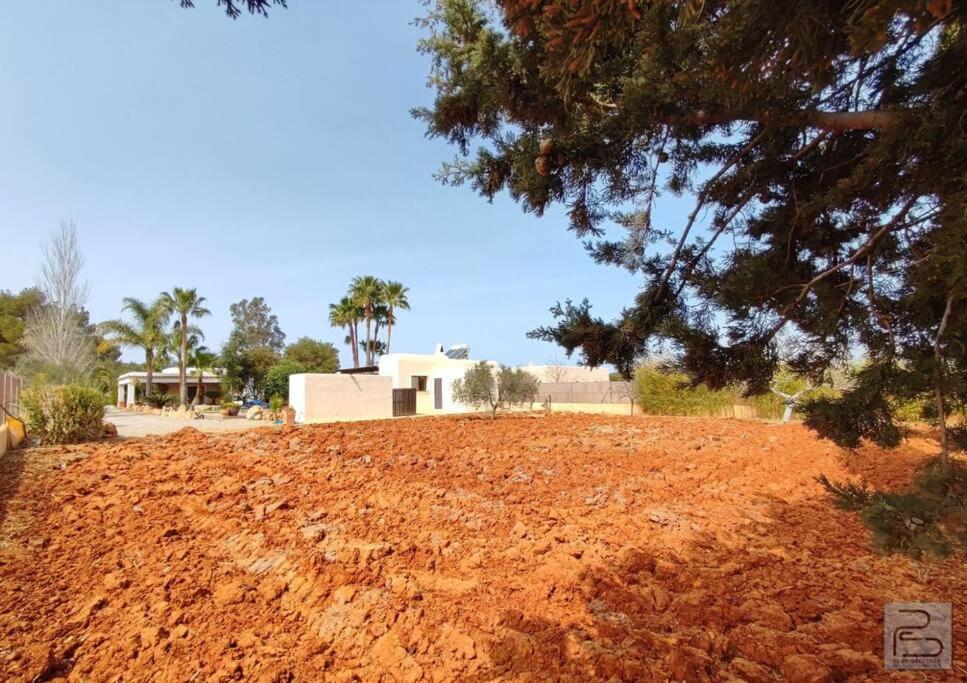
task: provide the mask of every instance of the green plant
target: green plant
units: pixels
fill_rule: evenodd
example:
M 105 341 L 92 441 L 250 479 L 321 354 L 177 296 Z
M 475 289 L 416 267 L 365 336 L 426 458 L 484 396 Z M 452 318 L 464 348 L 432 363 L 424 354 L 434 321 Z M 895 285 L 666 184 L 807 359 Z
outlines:
M 538 382 L 534 376 L 521 369 L 514 370 L 502 366 L 495 375 L 490 366 L 483 360 L 465 371 L 464 376 L 453 383 L 452 393 L 454 401 L 480 409 L 489 408 L 494 419 L 499 408 L 509 405 L 520 405 L 533 399 L 537 392 Z
M 687 376 L 682 373 L 664 370 L 656 366 L 641 366 L 636 371 L 634 380 L 637 388 L 638 400 L 643 413 L 658 415 L 719 415 L 723 409 L 731 407 L 735 402 L 735 394 L 726 390 L 713 391 L 702 385 L 695 387 L 690 386 Z
M 284 359 L 301 364 L 305 368 L 305 372 L 316 373 L 336 373 L 340 368 L 338 352 L 330 342 L 322 342 L 306 337 L 301 337 L 295 342 L 287 346 L 283 354 Z
M 885 492 L 854 482 L 832 483 L 822 474 L 816 479 L 832 497 L 838 508 L 858 512 L 860 518 L 870 530 L 875 546 L 883 552 L 899 552 L 918 558 L 928 555 L 947 555 L 957 546 L 967 550 L 967 468 L 955 462 L 948 466 L 939 459 L 932 459 L 923 466 L 914 481 L 911 490 L 904 492 Z
M 144 396 L 144 402 L 149 406 L 156 409 L 164 408 L 172 405 L 177 402 L 177 397 L 157 388 L 150 393 Z
M 72 385 L 52 386 L 48 385 L 30 389 L 24 392 L 21 404 L 25 420 L 30 432 L 42 444 L 64 444 L 79 443 L 99 439 L 103 434 L 103 420 L 106 397 L 97 389 L 82 385 Z
M 287 401 L 283 397 L 278 395 L 275 395 L 270 398 L 269 403 L 269 407 L 270 411 L 274 413 L 278 413 L 282 411 L 285 407 L 287 405 Z
M 268 396 L 276 396 L 288 398 L 289 394 L 289 375 L 305 373 L 307 369 L 302 364 L 294 361 L 284 359 L 279 362 L 268 369 L 263 386 L 264 393 Z
M 179 371 L 179 402 L 183 405 L 187 405 L 187 363 L 191 347 L 198 345 L 199 341 L 203 336 L 198 328 L 190 324 L 190 318 L 200 318 L 210 315 L 210 311 L 202 305 L 206 299 L 198 294 L 195 288 L 185 289 L 174 287 L 171 292 L 163 292 L 160 296 L 158 303 L 161 310 L 167 315 L 176 315 L 177 319 L 170 339 L 177 356 Z
M 165 330 L 169 314 L 164 308 L 160 298 L 149 304 L 136 298 L 126 297 L 123 301 L 122 309 L 130 315 L 132 321 L 110 320 L 100 324 L 101 331 L 112 335 L 111 340 L 118 345 L 139 349 L 144 352 L 146 376 L 145 391 L 150 395 L 154 390 L 153 382 L 154 368 L 159 356 L 166 355 L 169 340 Z

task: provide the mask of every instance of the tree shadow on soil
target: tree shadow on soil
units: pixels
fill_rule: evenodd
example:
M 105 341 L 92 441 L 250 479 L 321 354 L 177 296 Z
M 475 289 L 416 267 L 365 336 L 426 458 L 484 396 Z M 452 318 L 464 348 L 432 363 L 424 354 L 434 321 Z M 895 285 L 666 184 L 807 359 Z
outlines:
M 627 547 L 607 562 L 587 568 L 572 585 L 558 585 L 553 597 L 573 606 L 567 621 L 548 619 L 545 614 L 507 611 L 499 623 L 500 634 L 486 646 L 492 666 L 478 675 L 477 680 L 524 677 L 558 680 L 714 680 L 728 676 L 748 680 L 770 680 L 808 674 L 840 680 L 855 676 L 882 676 L 882 618 L 884 602 L 918 600 L 953 602 L 957 614 L 967 609 L 967 574 L 957 557 L 937 562 L 926 574 L 903 557 L 879 555 L 872 547 L 869 534 L 854 514 L 838 510 L 817 483 L 799 500 L 770 499 L 741 526 L 726 533 L 697 530 L 685 543 L 663 543 L 663 529 L 642 528 L 640 538 L 629 538 Z M 882 449 L 864 449 L 843 456 L 845 468 L 877 485 L 896 486 L 906 485 L 924 459 L 930 457 L 929 444 L 913 443 L 888 454 L 886 463 Z M 964 652 L 967 638 L 955 632 L 954 652 Z
M 0 526 L 2 526 L 6 519 L 10 503 L 20 489 L 27 457 L 27 449 L 22 448 L 9 451 L 0 456 Z

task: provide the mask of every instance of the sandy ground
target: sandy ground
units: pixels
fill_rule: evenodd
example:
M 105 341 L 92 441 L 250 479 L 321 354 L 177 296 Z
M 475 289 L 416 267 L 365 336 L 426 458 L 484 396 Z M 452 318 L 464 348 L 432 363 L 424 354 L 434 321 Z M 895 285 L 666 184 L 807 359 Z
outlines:
M 111 407 L 107 407 L 105 421 L 115 424 L 119 437 L 142 437 L 150 435 L 163 435 L 175 433 L 188 426 L 205 433 L 218 433 L 240 431 L 269 426 L 267 422 L 250 420 L 241 418 L 186 420 L 141 413 L 136 413 Z
M 511 416 L 495 420 L 460 417 L 349 423 L 213 434 L 187 429 L 171 436 L 20 452 L 0 464 L 0 680 L 314 681 L 532 680 L 866 680 L 889 677 L 882 667 L 882 611 L 887 600 L 953 601 L 956 669 L 927 679 L 964 680 L 967 573 L 962 557 L 920 564 L 871 552 L 867 532 L 853 515 L 834 510 L 813 476 L 864 478 L 880 486 L 902 486 L 935 444 L 917 436 L 893 453 L 867 447 L 848 455 L 800 427 L 733 420 L 575 415 Z

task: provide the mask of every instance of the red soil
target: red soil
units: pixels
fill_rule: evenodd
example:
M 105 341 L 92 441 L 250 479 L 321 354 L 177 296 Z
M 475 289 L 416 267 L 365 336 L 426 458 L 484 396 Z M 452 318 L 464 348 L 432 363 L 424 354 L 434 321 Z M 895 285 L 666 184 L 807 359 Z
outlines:
M 882 678 L 882 609 L 887 600 L 954 601 L 955 667 L 947 676 L 963 677 L 967 633 L 958 622 L 967 611 L 967 572 L 961 558 L 923 564 L 875 554 L 856 516 L 835 510 L 813 477 L 864 478 L 882 486 L 902 487 L 935 444 L 919 436 L 892 453 L 870 447 L 849 455 L 796 426 L 709 419 L 556 415 L 536 417 L 414 419 L 205 435 L 189 428 L 175 435 L 62 449 L 34 449 L 4 461 L 0 481 L 0 680 L 407 680 L 660 680 L 673 679 L 830 680 Z

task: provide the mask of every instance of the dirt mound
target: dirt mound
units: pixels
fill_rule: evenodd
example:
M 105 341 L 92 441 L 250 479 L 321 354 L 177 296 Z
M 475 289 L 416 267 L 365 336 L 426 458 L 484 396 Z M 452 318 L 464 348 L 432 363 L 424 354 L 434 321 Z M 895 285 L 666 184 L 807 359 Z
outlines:
M 967 572 L 958 558 L 925 566 L 871 552 L 866 531 L 852 515 L 833 510 L 813 476 L 885 478 L 901 486 L 933 445 L 916 438 L 894 453 L 869 448 L 848 456 L 797 426 L 707 419 L 558 415 L 398 420 L 205 435 L 188 428 L 174 435 L 75 448 L 30 451 L 0 473 L 0 680 L 303 680 L 666 679 L 823 680 L 882 677 L 882 609 L 891 600 L 953 601 L 955 616 L 967 609 Z M 960 630 L 954 656 L 967 645 Z

